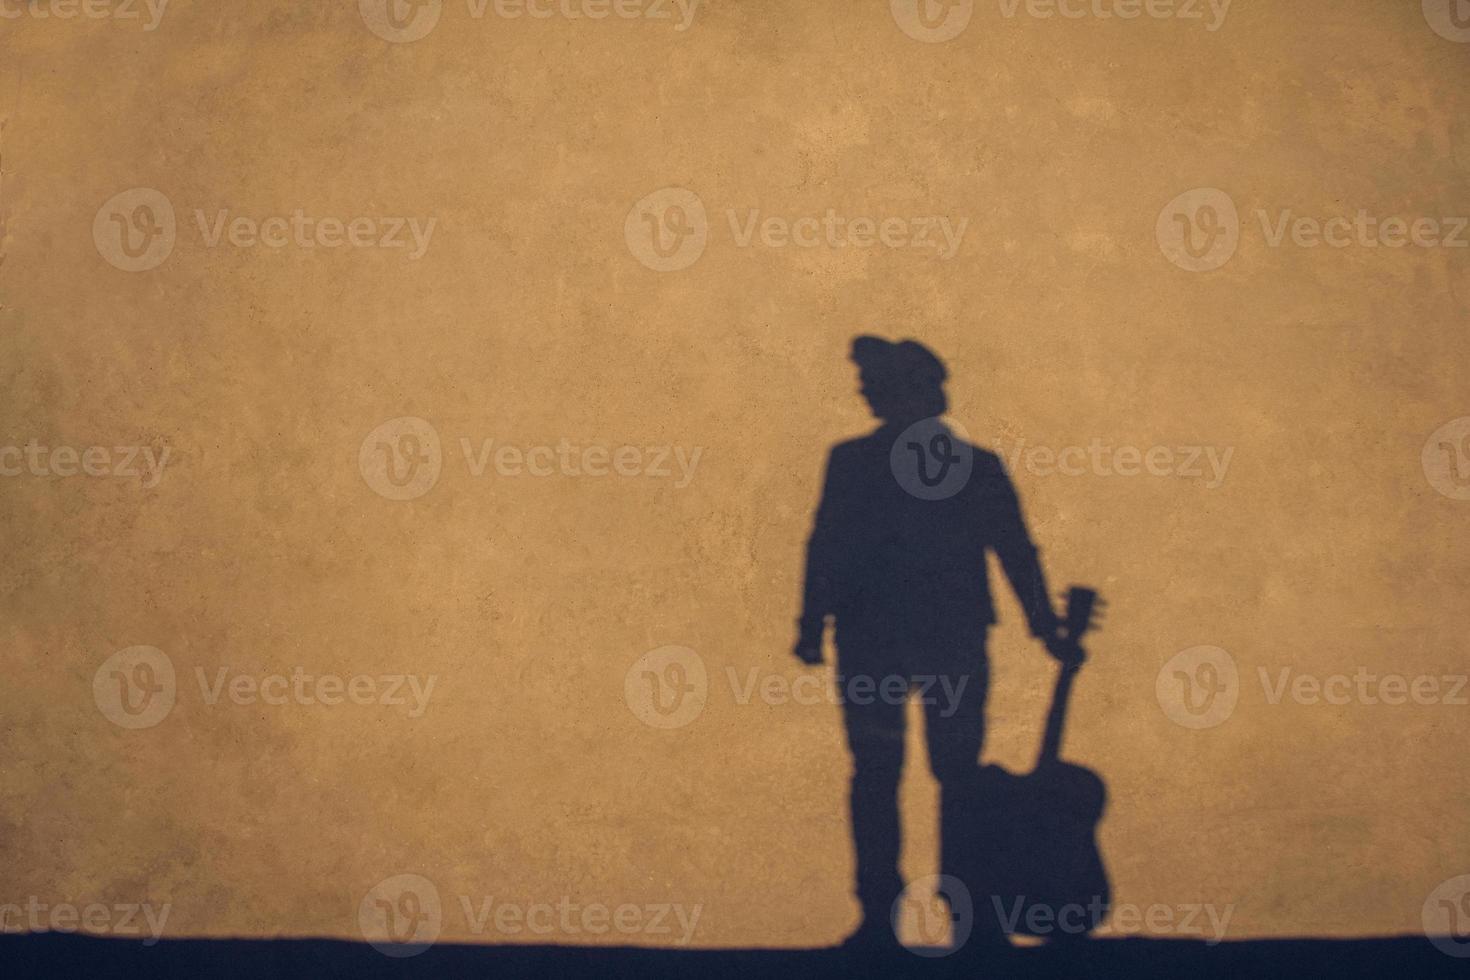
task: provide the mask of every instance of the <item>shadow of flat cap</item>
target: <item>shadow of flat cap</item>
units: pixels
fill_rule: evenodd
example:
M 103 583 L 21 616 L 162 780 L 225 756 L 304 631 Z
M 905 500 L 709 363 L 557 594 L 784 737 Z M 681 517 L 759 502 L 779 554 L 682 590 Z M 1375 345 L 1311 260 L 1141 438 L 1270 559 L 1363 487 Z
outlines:
M 860 335 L 853 340 L 851 358 L 864 373 L 872 377 L 906 386 L 920 384 L 940 384 L 947 378 L 948 372 L 940 358 L 924 345 L 912 339 L 893 342 L 871 335 Z

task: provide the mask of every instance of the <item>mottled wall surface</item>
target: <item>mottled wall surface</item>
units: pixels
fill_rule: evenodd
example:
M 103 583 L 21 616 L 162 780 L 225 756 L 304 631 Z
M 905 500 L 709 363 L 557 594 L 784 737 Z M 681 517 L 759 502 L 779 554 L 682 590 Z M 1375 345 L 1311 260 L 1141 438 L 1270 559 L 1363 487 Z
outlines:
M 360 912 L 416 874 L 434 885 L 443 940 L 802 946 L 835 942 L 854 924 L 840 711 L 825 695 L 788 698 L 803 553 L 827 446 L 871 428 L 846 352 L 854 333 L 919 337 L 949 362 L 951 418 L 1007 460 L 1055 584 L 1094 584 L 1111 604 L 1075 691 L 1065 755 L 1104 776 L 1112 798 L 1100 834 L 1120 905 L 1229 910 L 1226 938 L 1419 932 L 1431 893 L 1469 869 L 1464 527 L 1470 514 L 1470 228 L 1470 6 L 1458 0 L 1010 3 L 581 0 L 536 4 L 291 2 L 54 5 L 0 4 L 0 543 L 0 849 L 6 902 L 169 906 L 164 935 L 361 935 Z M 1053 670 L 1002 593 L 987 757 L 1024 769 L 1034 753 Z M 519 931 L 479 917 L 486 903 L 700 907 L 693 928 Z M 935 870 L 934 784 L 920 763 L 904 775 L 908 873 Z M 688 685 L 655 706 L 639 658 L 668 646 Z

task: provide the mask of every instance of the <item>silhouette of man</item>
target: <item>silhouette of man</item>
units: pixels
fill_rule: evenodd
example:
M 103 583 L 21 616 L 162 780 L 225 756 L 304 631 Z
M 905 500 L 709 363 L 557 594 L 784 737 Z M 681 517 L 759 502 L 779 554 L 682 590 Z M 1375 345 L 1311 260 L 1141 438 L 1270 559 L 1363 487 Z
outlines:
M 859 336 L 850 352 L 860 371 L 862 394 L 881 424 L 872 434 L 833 447 L 808 547 L 804 599 L 795 654 L 804 664 L 820 664 L 825 623 L 833 620 L 845 729 L 852 760 L 850 803 L 856 866 L 856 893 L 864 920 L 849 942 L 893 943 L 890 912 L 904 885 L 899 872 L 900 836 L 897 794 L 903 762 L 906 700 L 915 693 L 923 704 L 930 769 L 946 793 L 975 773 L 984 733 L 984 704 L 988 686 L 987 631 L 996 620 L 987 577 L 987 551 L 994 551 L 1018 596 L 1032 633 L 1059 659 L 1067 656 L 1042 571 L 1014 491 L 998 456 L 966 444 L 938 419 L 948 409 L 943 384 L 948 374 L 940 359 L 920 343 Z

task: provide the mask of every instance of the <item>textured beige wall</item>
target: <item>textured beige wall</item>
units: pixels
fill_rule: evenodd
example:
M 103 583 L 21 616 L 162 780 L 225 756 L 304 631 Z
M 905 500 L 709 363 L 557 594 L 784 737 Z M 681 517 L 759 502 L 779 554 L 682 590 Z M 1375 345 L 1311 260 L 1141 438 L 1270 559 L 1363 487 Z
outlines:
M 833 705 L 738 703 L 726 674 L 801 677 L 790 656 L 804 542 L 826 446 L 869 427 L 845 351 L 855 332 L 920 337 L 950 362 L 952 417 L 1009 459 L 1054 581 L 1095 584 L 1112 604 L 1076 692 L 1067 755 L 1105 777 L 1113 798 L 1100 834 L 1120 903 L 1233 907 L 1228 937 L 1413 933 L 1434 887 L 1470 870 L 1464 704 L 1395 704 L 1270 702 L 1258 674 L 1464 676 L 1465 500 L 1431 433 L 1469 413 L 1470 231 L 1454 247 L 1272 246 L 1259 215 L 1433 218 L 1442 237 L 1470 210 L 1470 50 L 1432 0 L 1239 1 L 1196 18 L 1045 18 L 978 0 L 958 36 L 933 44 L 898 2 L 709 1 L 681 18 L 508 18 L 445 0 L 425 37 L 395 42 L 371 3 L 170 3 L 160 21 L 42 17 L 8 0 L 0 27 L 0 446 L 139 447 L 168 455 L 158 477 L 68 475 L 67 455 L 0 455 L 0 543 L 2 901 L 170 903 L 167 935 L 359 935 L 358 902 L 385 877 L 418 873 L 438 888 L 445 940 L 675 943 L 676 934 L 476 934 L 459 901 L 700 904 L 696 945 L 796 945 L 832 942 L 853 924 L 844 802 L 847 762 Z M 995 639 L 992 758 L 1022 767 L 1033 753 L 1051 675 L 1006 593 Z M 582 476 L 474 475 L 460 444 L 701 449 L 690 476 Z M 426 249 L 208 244 L 220 211 L 259 220 L 300 210 L 306 218 L 434 220 Z M 945 218 L 963 232 L 951 256 L 921 247 L 738 244 L 750 211 L 781 217 Z M 433 676 L 427 706 L 208 701 L 221 668 L 225 675 Z M 704 710 L 680 728 L 654 728 L 625 702 L 625 675 L 643 653 L 669 645 L 691 648 L 708 671 Z M 1022 449 L 1085 447 L 1210 447 L 1229 468 L 1163 476 L 1051 472 Z M 635 203 L 670 186 L 694 193 L 707 214 L 704 251 L 686 267 L 655 271 Z M 173 709 L 149 728 L 121 727 L 108 657 L 139 644 L 158 649 L 175 671 Z M 397 417 L 423 418 L 440 438 L 439 479 L 395 491 L 375 465 L 373 430 Z M 1213 255 L 1170 262 L 1170 201 L 1195 188 L 1218 188 L 1240 215 Z M 138 187 L 158 192 L 177 219 L 140 271 L 130 271 L 111 215 L 134 218 Z M 1239 679 L 1198 715 L 1171 701 L 1176 669 L 1198 682 L 1200 645 L 1226 650 Z M 933 784 L 917 765 L 904 784 L 911 874 L 934 869 Z

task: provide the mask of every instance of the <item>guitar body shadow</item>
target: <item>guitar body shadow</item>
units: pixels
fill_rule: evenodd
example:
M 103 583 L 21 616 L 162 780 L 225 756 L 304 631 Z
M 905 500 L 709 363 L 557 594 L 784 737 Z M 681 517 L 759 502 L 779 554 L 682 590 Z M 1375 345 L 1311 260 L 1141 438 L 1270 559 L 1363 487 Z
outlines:
M 1102 778 L 1088 768 L 1057 762 L 1020 775 L 995 764 L 977 768 L 972 778 L 944 788 L 941 825 L 944 873 L 962 882 L 968 891 L 978 932 L 1028 935 L 1054 942 L 1081 939 L 1103 923 L 1111 903 L 1110 883 L 1096 838 L 1096 827 L 1105 809 L 1106 791 Z
M 1026 935 L 1054 942 L 1082 939 L 1102 924 L 1111 905 L 1110 885 L 1095 833 L 1106 806 L 1106 786 L 1097 772 L 1060 760 L 1062 737 L 1073 681 L 1084 657 L 1079 640 L 1091 627 L 1097 596 L 1090 588 L 1072 587 L 1067 598 L 1066 631 L 1077 651 L 1076 659 L 1060 665 L 1036 767 L 1029 773 L 1017 774 L 997 765 L 980 766 L 968 779 L 952 780 L 941 789 L 941 854 L 944 873 L 963 883 L 970 896 L 976 930 L 984 934 Z

